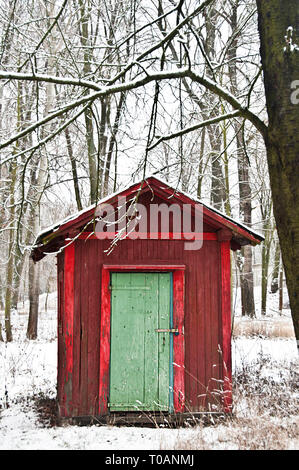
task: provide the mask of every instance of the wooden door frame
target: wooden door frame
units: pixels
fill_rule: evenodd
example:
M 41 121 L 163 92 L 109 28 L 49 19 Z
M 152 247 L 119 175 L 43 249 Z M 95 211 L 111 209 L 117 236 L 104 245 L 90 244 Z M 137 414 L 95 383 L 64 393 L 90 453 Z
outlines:
M 100 346 L 99 389 L 99 415 L 103 415 L 108 414 L 109 382 L 110 358 L 110 336 L 111 314 L 111 292 L 109 288 L 111 272 L 158 272 L 165 271 L 172 272 L 173 276 L 173 326 L 179 330 L 179 335 L 173 337 L 173 405 L 175 413 L 180 413 L 184 411 L 185 405 L 185 382 L 184 377 L 185 365 L 184 342 L 184 297 L 185 275 L 185 265 L 116 265 L 103 265 L 102 270 L 101 295 Z

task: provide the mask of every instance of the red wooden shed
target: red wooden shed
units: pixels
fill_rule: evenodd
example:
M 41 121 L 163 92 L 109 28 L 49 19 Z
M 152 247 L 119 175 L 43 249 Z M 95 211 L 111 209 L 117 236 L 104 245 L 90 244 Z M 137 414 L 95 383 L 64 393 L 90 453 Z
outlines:
M 49 253 L 57 252 L 58 284 L 58 397 L 60 417 L 81 419 L 93 417 L 100 421 L 137 420 L 138 416 L 167 415 L 171 418 L 204 412 L 230 411 L 231 405 L 231 285 L 230 249 L 236 250 L 247 244 L 258 245 L 264 238 L 241 224 L 170 186 L 156 177 L 149 178 L 113 195 L 45 230 L 38 236 L 31 254 L 34 261 L 38 261 Z M 138 203 L 138 219 L 134 218 L 130 206 L 133 200 Z M 129 223 L 129 231 L 117 230 L 113 220 L 119 224 Z M 189 232 L 183 226 L 184 214 L 190 215 Z M 149 209 L 158 217 L 158 225 L 153 226 Z M 196 223 L 196 218 L 201 221 L 200 231 Z M 167 224 L 163 219 L 166 213 L 169 217 Z M 190 240 L 195 243 L 191 249 Z

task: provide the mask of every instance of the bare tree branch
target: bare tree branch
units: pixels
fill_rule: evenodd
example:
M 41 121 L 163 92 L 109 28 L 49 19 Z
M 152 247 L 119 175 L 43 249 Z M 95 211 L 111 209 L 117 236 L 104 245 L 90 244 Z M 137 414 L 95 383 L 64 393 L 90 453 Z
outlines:
M 267 132 L 267 127 L 262 120 L 239 102 L 231 93 L 210 79 L 200 76 L 193 72 L 188 68 L 182 68 L 172 71 L 159 72 L 150 74 L 143 78 L 123 83 L 118 85 L 102 87 L 98 92 L 85 96 L 68 104 L 63 108 L 50 114 L 39 121 L 26 128 L 0 145 L 0 149 L 4 148 L 13 143 L 27 134 L 76 107 L 98 98 L 142 87 L 152 82 L 157 82 L 161 80 L 167 80 L 179 78 L 189 78 L 193 81 L 203 86 L 228 102 L 234 109 L 239 111 L 241 116 L 251 121 L 264 137 Z M 54 83 L 62 83 L 63 79 L 55 77 L 47 77 L 45 81 L 50 81 Z M 32 80 L 35 80 L 35 76 L 32 74 Z M 80 85 L 80 80 L 77 81 L 78 85 Z M 65 84 L 69 84 L 67 79 Z
M 162 142 L 170 140 L 174 138 L 179 137 L 186 134 L 207 126 L 220 122 L 224 120 L 229 119 L 240 116 L 241 115 L 241 111 L 236 111 L 234 112 L 222 115 L 219 116 L 209 120 L 204 121 L 191 127 L 185 128 L 177 132 L 173 133 L 163 136 L 159 137 L 158 140 L 148 147 L 148 151 L 153 149 Z

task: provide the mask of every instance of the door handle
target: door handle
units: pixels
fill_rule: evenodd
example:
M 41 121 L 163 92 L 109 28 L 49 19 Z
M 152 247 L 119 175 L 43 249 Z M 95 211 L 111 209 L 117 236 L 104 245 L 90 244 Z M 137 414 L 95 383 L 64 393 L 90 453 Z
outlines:
M 179 330 L 175 328 L 171 328 L 173 329 L 155 329 L 156 332 L 161 333 L 165 333 L 167 332 L 172 333 L 176 335 L 180 334 L 179 333 Z

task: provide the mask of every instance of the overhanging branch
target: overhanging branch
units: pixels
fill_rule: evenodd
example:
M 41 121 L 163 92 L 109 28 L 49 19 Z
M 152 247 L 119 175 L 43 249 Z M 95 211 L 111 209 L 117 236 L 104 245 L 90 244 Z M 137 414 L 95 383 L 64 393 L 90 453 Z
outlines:
M 265 138 L 267 131 L 267 127 L 261 119 L 247 108 L 242 105 L 233 95 L 215 82 L 202 76 L 198 75 L 189 68 L 180 68 L 170 71 L 161 71 L 153 74 L 149 74 L 142 78 L 127 82 L 111 86 L 103 86 L 96 92 L 75 100 L 64 107 L 50 114 L 41 120 L 33 124 L 11 138 L 0 144 L 0 149 L 4 148 L 45 124 L 71 110 L 90 101 L 90 102 L 102 97 L 144 87 L 149 83 L 180 78 L 188 78 L 192 81 L 201 85 L 227 102 L 232 106 L 234 110 L 238 111 L 239 115 L 250 121 L 261 133 Z M 81 80 L 65 79 L 61 77 L 54 77 L 46 76 L 46 80 L 56 83 L 69 85 L 71 80 L 79 86 L 83 86 Z M 15 75 L 16 79 L 21 80 L 22 78 Z M 32 81 L 36 78 L 32 75 Z
M 25 73 L 0 70 L 0 79 L 12 80 L 31 81 L 48 83 L 64 85 L 70 85 L 82 87 L 99 91 L 102 87 L 94 82 L 82 79 L 77 79 L 70 77 L 63 77 L 40 74 Z
M 193 126 L 188 127 L 181 130 L 177 132 L 162 136 L 154 143 L 150 146 L 149 145 L 148 150 L 152 150 L 154 148 L 162 142 L 170 140 L 181 136 L 199 129 L 210 125 L 215 124 L 224 120 L 229 119 L 240 116 L 241 115 L 241 111 L 234 111 L 236 112 L 229 113 L 222 115 L 216 117 L 202 122 Z

